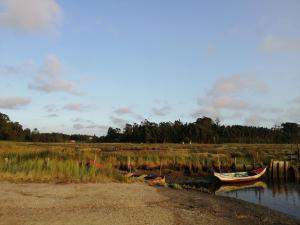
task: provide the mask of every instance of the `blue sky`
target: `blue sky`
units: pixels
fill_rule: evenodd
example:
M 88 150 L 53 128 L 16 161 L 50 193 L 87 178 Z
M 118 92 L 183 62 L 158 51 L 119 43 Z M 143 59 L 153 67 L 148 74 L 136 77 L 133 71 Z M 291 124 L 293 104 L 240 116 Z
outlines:
M 236 0 L 220 1 L 157 1 L 134 0 L 128 1 L 99 1 L 93 0 L 85 2 L 66 0 L 0 0 L 0 112 L 8 114 L 12 119 L 32 129 L 36 127 L 42 132 L 52 132 L 79 133 L 100 135 L 105 133 L 108 126 L 121 127 L 127 122 L 139 122 L 144 119 L 159 122 L 179 119 L 185 122 L 204 116 L 217 117 L 225 124 L 240 124 L 270 127 L 285 121 L 300 122 L 300 13 L 300 4 L 298 0 L 240 1 Z

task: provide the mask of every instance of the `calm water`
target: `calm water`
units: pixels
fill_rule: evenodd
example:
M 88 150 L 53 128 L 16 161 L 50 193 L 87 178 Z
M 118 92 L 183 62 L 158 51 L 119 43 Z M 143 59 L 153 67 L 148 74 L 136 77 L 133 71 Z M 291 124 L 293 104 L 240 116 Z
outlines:
M 253 203 L 268 207 L 275 210 L 282 212 L 300 219 L 300 184 L 292 183 L 283 183 L 285 182 L 277 183 L 267 183 L 262 181 L 258 181 L 253 183 L 243 184 L 243 186 L 222 186 L 215 191 L 216 195 L 226 196 L 243 200 Z

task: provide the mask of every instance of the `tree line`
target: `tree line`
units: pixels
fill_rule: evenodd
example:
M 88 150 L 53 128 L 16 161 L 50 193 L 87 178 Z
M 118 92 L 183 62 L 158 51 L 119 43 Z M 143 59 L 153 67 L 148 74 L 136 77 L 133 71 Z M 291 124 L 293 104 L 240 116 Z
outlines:
M 198 118 L 195 122 L 187 123 L 182 123 L 181 121 L 156 123 L 145 120 L 138 124 L 126 124 L 124 129 L 109 127 L 106 135 L 101 137 L 95 136 L 77 134 L 71 135 L 59 133 L 40 133 L 37 129 L 31 130 L 27 128 L 25 129 L 17 122 L 12 122 L 7 115 L 0 113 L 0 140 L 26 141 L 39 142 L 68 142 L 72 141 L 81 142 L 103 142 L 150 143 L 206 143 L 210 144 L 215 143 L 242 143 L 257 144 L 261 143 L 278 144 L 289 143 L 293 144 L 300 143 L 300 125 L 296 123 L 287 122 L 272 128 L 250 126 L 232 125 L 221 125 L 218 120 L 215 121 L 207 117 Z
M 146 120 L 138 124 L 126 124 L 125 128 L 122 130 L 118 128 L 109 128 L 106 136 L 99 138 L 103 142 L 121 142 L 144 143 L 207 143 L 211 144 L 224 143 L 258 143 L 256 144 L 263 143 L 275 144 L 286 143 L 300 143 L 300 125 L 296 123 L 283 123 L 279 126 L 271 128 L 249 126 L 233 125 L 229 126 L 221 125 L 219 121 L 215 121 L 207 117 L 202 117 L 191 123 L 183 123 L 178 120 L 174 122 L 164 122 L 157 124 Z
M 95 136 L 76 134 L 71 135 L 60 133 L 40 133 L 37 128 L 30 130 L 29 128 L 23 129 L 22 125 L 17 122 L 10 121 L 10 118 L 6 114 L 0 113 L 0 140 L 20 141 L 37 142 L 68 142 L 72 141 L 79 142 L 90 142 L 97 141 L 99 138 Z

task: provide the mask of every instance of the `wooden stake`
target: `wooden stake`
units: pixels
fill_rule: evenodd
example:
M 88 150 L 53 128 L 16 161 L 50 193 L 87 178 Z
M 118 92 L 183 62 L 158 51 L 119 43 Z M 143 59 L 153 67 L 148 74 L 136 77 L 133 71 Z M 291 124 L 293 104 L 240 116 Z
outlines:
M 129 170 L 130 174 L 131 172 L 131 160 L 129 155 L 127 161 L 127 166 Z
M 218 158 L 218 159 L 219 172 L 221 172 L 221 165 L 220 161 L 219 154 L 217 154 Z
M 162 162 L 160 158 L 160 176 L 162 176 Z
M 298 163 L 300 160 L 300 145 L 298 143 L 297 145 L 298 153 L 298 158 L 297 156 L 298 159 Z

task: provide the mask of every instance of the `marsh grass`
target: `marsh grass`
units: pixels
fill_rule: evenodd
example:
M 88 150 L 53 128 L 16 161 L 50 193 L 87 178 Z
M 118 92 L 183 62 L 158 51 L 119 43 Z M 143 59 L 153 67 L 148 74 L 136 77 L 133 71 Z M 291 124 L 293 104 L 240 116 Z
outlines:
M 220 167 L 227 169 L 233 164 L 235 158 L 239 168 L 243 169 L 243 165 L 252 165 L 254 161 L 258 164 L 264 165 L 268 165 L 272 158 L 279 159 L 285 159 L 290 156 L 292 149 L 290 145 L 244 145 L 240 144 L 212 145 L 202 145 L 198 144 L 192 145 L 166 144 L 91 144 L 57 143 L 33 143 L 11 142 L 0 142 L 0 179 L 12 181 L 16 182 L 21 181 L 48 182 L 52 181 L 57 182 L 95 182 L 118 181 L 125 181 L 125 178 L 120 174 L 119 170 L 139 169 L 150 170 L 165 168 L 169 168 L 175 170 L 182 170 L 192 173 L 199 173 L 204 172 L 210 168 L 218 169 Z M 86 161 L 96 159 L 101 166 L 101 169 L 95 169 L 94 167 L 86 168 Z
M 0 153 L 0 176 L 2 180 L 29 181 L 39 181 L 76 182 L 100 182 L 112 180 L 121 182 L 122 178 L 109 161 L 103 164 L 101 170 L 95 169 L 92 165 L 88 168 L 84 159 L 78 158 L 75 153 L 73 156 L 70 152 L 61 153 L 63 152 L 56 152 L 43 151 L 39 152 L 21 152 L 10 152 Z M 82 156 L 85 157 L 86 153 Z

